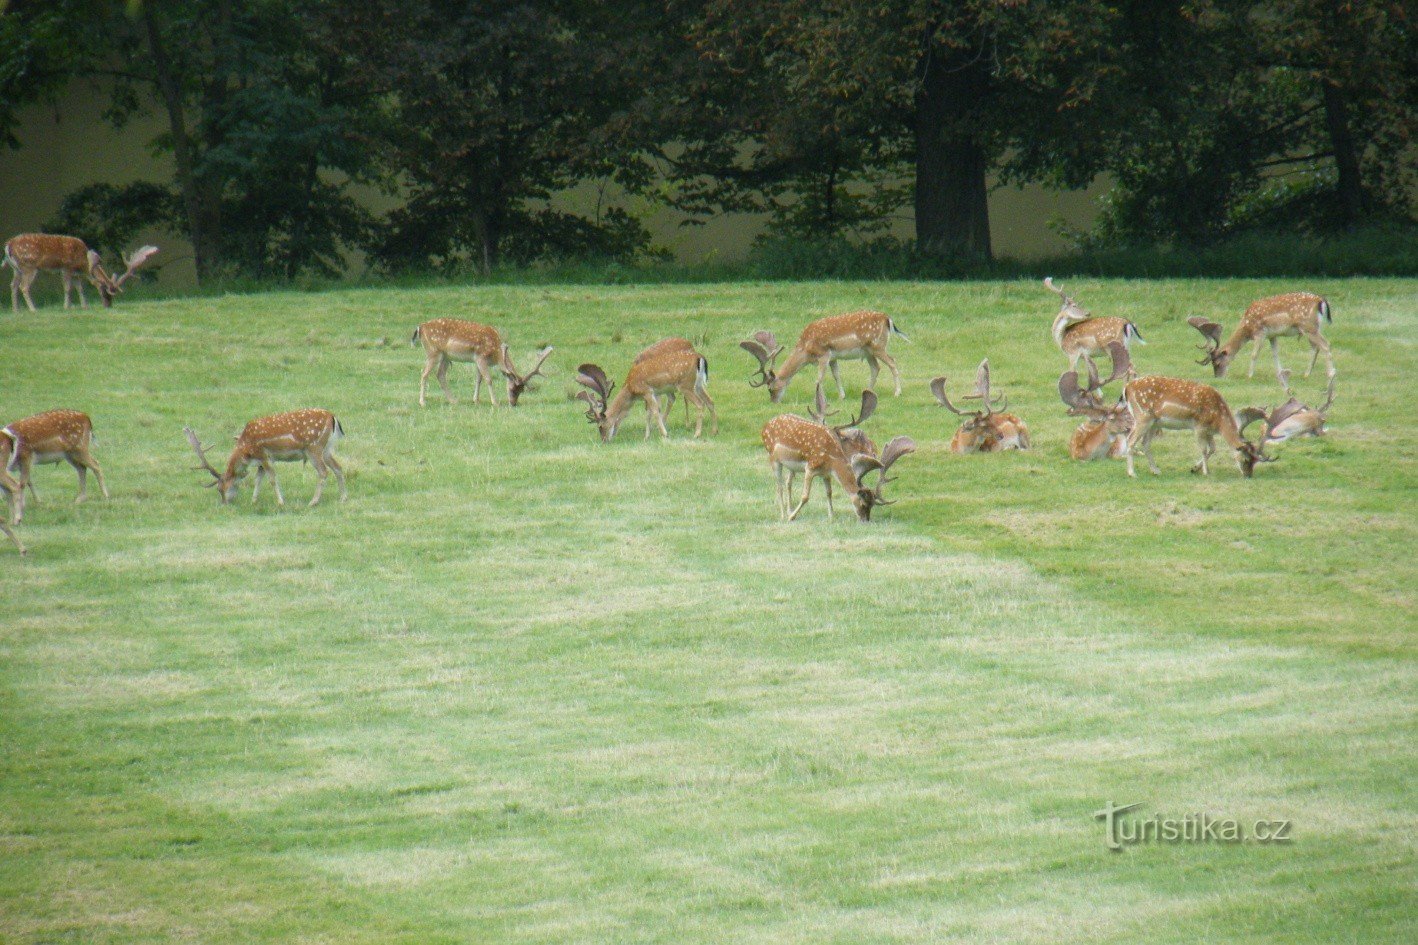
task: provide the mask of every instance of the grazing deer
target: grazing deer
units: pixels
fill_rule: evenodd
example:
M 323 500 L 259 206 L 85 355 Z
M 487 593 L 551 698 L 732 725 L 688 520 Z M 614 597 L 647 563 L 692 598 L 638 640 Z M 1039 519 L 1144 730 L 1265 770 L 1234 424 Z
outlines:
M 26 554 L 27 550 L 11 526 L 9 519 L 15 514 L 17 495 L 21 493 L 22 487 L 18 480 L 14 479 L 8 470 L 0 465 L 0 491 L 5 493 L 9 510 L 7 514 L 0 516 L 0 531 L 6 535 L 16 547 L 21 556 Z
M 695 439 L 702 435 L 704 415 L 707 409 L 713 423 L 712 432 L 718 434 L 717 414 L 712 400 L 707 393 L 708 361 L 692 349 L 663 352 L 637 361 L 631 366 L 623 387 L 611 398 L 616 386 L 598 365 L 581 364 L 576 380 L 586 389 L 576 394 L 587 406 L 586 415 L 589 421 L 597 425 L 602 442 L 609 442 L 615 435 L 636 400 L 643 401 L 646 411 L 645 439 L 650 439 L 652 421 L 658 425 L 662 438 L 669 436 L 658 398 L 676 390 L 697 408 Z
M 1202 455 L 1191 471 L 1209 475 L 1208 461 L 1214 450 L 1214 438 L 1219 435 L 1233 449 L 1236 462 L 1244 477 L 1251 478 L 1257 463 L 1274 461 L 1259 448 L 1244 438 L 1237 419 L 1220 393 L 1213 387 L 1189 380 L 1158 376 L 1145 376 L 1131 381 L 1125 386 L 1124 397 L 1133 420 L 1133 426 L 1125 445 L 1128 475 L 1135 478 L 1134 453 L 1140 448 L 1154 474 L 1161 474 L 1150 452 L 1150 443 L 1157 429 L 1193 429 Z
M 5 262 L 15 271 L 12 280 L 12 308 L 17 312 L 19 295 L 23 295 L 30 311 L 36 311 L 29 289 L 40 271 L 58 270 L 64 282 L 64 308 L 69 308 L 71 288 L 77 286 L 81 307 L 87 307 L 83 283 L 85 278 L 97 288 L 105 307 L 111 307 L 114 296 L 122 292 L 124 283 L 158 250 L 154 245 L 143 246 L 130 257 L 124 257 L 125 272 L 115 280 L 104 270 L 98 253 L 89 249 L 83 241 L 75 237 L 45 234 L 21 234 L 10 239 L 5 245 Z
M 1260 441 L 1262 446 L 1302 437 L 1317 437 L 1326 434 L 1326 415 L 1335 398 L 1335 376 L 1331 374 L 1328 380 L 1326 401 L 1317 409 L 1304 404 L 1296 397 L 1289 384 L 1289 371 L 1281 371 L 1281 381 L 1290 399 L 1272 411 L 1267 412 L 1254 408 L 1246 408 L 1238 414 L 1237 419 L 1242 434 L 1249 424 L 1258 420 L 1264 420 L 1265 428 Z
M 1304 377 L 1309 378 L 1320 353 L 1326 357 L 1328 375 L 1333 375 L 1335 371 L 1330 345 L 1320 331 L 1320 321 L 1332 322 L 1331 309 L 1326 299 L 1311 293 L 1290 293 L 1256 300 L 1248 307 L 1236 329 L 1225 342 L 1221 342 L 1222 326 L 1202 316 L 1192 316 L 1187 322 L 1204 336 L 1206 344 L 1198 347 L 1205 352 L 1198 364 L 1210 364 L 1217 378 L 1225 376 L 1229 364 L 1247 343 L 1254 342 L 1248 376 L 1253 377 L 1262 342 L 1269 340 L 1279 381 L 1283 370 L 1278 354 L 1278 339 L 1287 336 L 1303 336 L 1312 347 L 1312 359 Z
M 1043 282 L 1046 287 L 1061 297 L 1061 309 L 1053 321 L 1052 332 L 1054 340 L 1069 361 L 1069 370 L 1076 372 L 1078 361 L 1083 358 L 1096 370 L 1093 358 L 1107 351 L 1112 343 L 1120 343 L 1129 348 L 1133 342 L 1145 344 L 1133 321 L 1118 317 L 1094 317 L 1047 277 Z
M 895 362 L 887 352 L 887 342 L 891 334 L 906 338 L 887 315 L 872 311 L 861 311 L 817 319 L 805 327 L 796 346 L 781 369 L 775 369 L 776 356 L 783 350 L 772 333 L 763 331 L 755 333 L 753 340 L 741 342 L 740 346 L 759 361 L 758 378 L 750 382 L 753 387 L 767 386 L 773 403 L 779 402 L 793 376 L 808 363 L 815 364 L 818 370 L 817 383 L 820 387 L 829 368 L 836 383 L 840 399 L 845 399 L 846 394 L 840 378 L 838 362 L 842 360 L 866 359 L 872 373 L 866 389 L 873 390 L 879 373 L 879 362 L 888 365 L 895 382 L 895 395 L 900 396 L 900 375 Z
M 1065 372 L 1059 379 L 1058 388 L 1061 399 L 1069 407 L 1068 414 L 1072 416 L 1084 416 L 1089 418 L 1074 431 L 1069 440 L 1069 454 L 1072 459 L 1088 461 L 1123 457 L 1126 438 L 1132 427 L 1132 417 L 1124 401 L 1107 406 L 1100 395 L 1102 388 L 1114 380 L 1132 374 L 1129 352 L 1121 342 L 1112 342 L 1109 346 L 1113 367 L 1110 377 L 1105 380 L 1100 379 L 1092 363 L 1088 362 L 1089 380 L 1087 388 L 1080 388 L 1076 371 Z
M 76 503 L 83 503 L 87 497 L 87 472 L 94 471 L 104 498 L 109 497 L 102 471 L 92 456 L 93 428 L 89 417 L 79 411 L 56 409 L 16 421 L 0 430 L 0 465 L 10 471 L 18 470 L 19 489 L 11 494 L 14 523 L 22 521 L 25 504 L 23 488 L 27 486 L 37 500 L 32 478 L 34 464 L 50 464 L 66 461 L 77 471 L 79 487 Z
M 427 378 L 434 372 L 449 404 L 455 403 L 446 380 L 447 369 L 451 361 L 472 362 L 476 365 L 474 404 L 478 402 L 483 383 L 487 383 L 490 401 L 493 406 L 497 404 L 492 384 L 491 369 L 494 365 L 504 374 L 509 404 L 515 407 L 532 378 L 541 374 L 542 365 L 553 350 L 550 345 L 542 349 L 532 370 L 525 375 L 518 372 L 511 360 L 509 350 L 496 328 L 469 321 L 447 318 L 439 318 L 423 323 L 415 329 L 410 344 L 422 341 L 426 354 L 426 363 L 420 382 L 419 405 L 425 406 Z
M 670 337 L 650 345 L 638 353 L 633 363 L 638 363 L 661 354 L 665 354 L 673 352 L 696 352 L 693 343 L 687 339 L 680 337 Z M 676 397 L 676 390 L 670 389 L 662 395 L 665 403 L 664 414 L 667 419 L 670 417 Z M 685 403 L 686 424 L 689 424 L 689 413 L 690 403 L 686 398 Z
M 347 499 L 344 471 L 333 455 L 334 446 L 345 434 L 335 415 L 328 410 L 310 408 L 267 416 L 250 421 L 238 437 L 224 472 L 218 472 L 207 459 L 206 452 L 192 428 L 184 428 L 184 434 L 199 458 L 201 465 L 193 468 L 207 471 L 214 480 L 203 485 L 217 488 L 223 505 L 233 500 L 250 464 L 257 463 L 257 474 L 253 490 L 252 503 L 257 501 L 263 475 L 269 476 L 279 505 L 285 504 L 275 473 L 273 462 L 308 460 L 318 473 L 317 487 L 309 506 L 314 507 L 320 502 L 328 472 L 333 470 L 337 480 L 341 502 Z
M 887 444 L 879 457 L 849 457 L 838 434 L 827 426 L 795 415 L 785 414 L 772 419 L 762 428 L 761 435 L 775 477 L 777 502 L 780 518 L 793 521 L 808 501 L 814 478 L 823 478 L 827 492 L 828 518 L 833 519 L 832 484 L 834 477 L 850 496 L 859 520 L 869 521 L 873 507 L 891 504 L 882 495 L 889 468 L 902 456 L 915 451 L 915 442 L 906 436 L 896 437 Z M 790 512 L 792 480 L 797 473 L 804 473 L 805 479 L 801 498 Z M 866 487 L 861 480 L 871 471 L 879 471 L 878 483 L 874 490 Z
M 994 411 L 995 403 L 1002 403 L 1002 409 L 1007 408 L 1007 400 L 999 399 L 992 401 L 990 397 L 990 371 L 988 358 L 981 362 L 977 371 L 975 391 L 965 399 L 981 399 L 983 409 L 978 411 L 963 411 L 955 407 L 946 394 L 947 377 L 939 376 L 931 381 L 930 388 L 938 403 L 959 416 L 968 417 L 954 434 L 950 444 L 951 451 L 960 454 L 978 452 L 995 452 L 1013 449 L 1028 450 L 1030 445 L 1028 428 L 1017 415 Z

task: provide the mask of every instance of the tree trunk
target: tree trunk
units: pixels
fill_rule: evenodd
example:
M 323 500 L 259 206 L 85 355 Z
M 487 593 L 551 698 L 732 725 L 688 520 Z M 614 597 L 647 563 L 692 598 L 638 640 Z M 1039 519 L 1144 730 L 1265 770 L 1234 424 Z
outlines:
M 928 35 L 919 74 L 920 84 L 915 103 L 915 224 L 918 249 L 930 255 L 992 259 L 986 180 L 989 160 L 969 121 L 990 89 L 985 60 L 957 62 L 958 56 L 942 56 L 933 51 Z
M 177 180 L 192 244 L 198 284 L 214 269 L 220 223 L 214 212 L 213 201 L 208 199 L 195 173 L 195 159 L 192 141 L 187 129 L 185 110 L 181 91 L 152 11 L 153 4 L 142 4 L 141 8 L 148 49 L 153 61 L 154 78 L 169 118 Z
M 1343 90 L 1331 82 L 1321 80 L 1327 126 L 1335 158 L 1338 177 L 1337 188 L 1343 224 L 1348 228 L 1358 223 L 1364 212 L 1366 203 L 1360 171 L 1358 156 L 1350 125 L 1348 104 Z

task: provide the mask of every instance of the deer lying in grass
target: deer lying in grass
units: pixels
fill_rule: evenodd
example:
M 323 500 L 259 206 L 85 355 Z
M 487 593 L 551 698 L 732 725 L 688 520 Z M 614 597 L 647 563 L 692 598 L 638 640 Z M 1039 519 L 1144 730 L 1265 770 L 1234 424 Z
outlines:
M 965 398 L 982 400 L 982 409 L 978 411 L 964 411 L 957 408 L 949 399 L 946 393 L 947 379 L 944 375 L 931 380 L 930 388 L 938 403 L 959 416 L 967 417 L 951 439 L 950 448 L 953 453 L 995 452 L 1013 449 L 1027 450 L 1030 445 L 1028 428 L 1019 417 L 1011 413 L 995 411 L 995 403 L 1002 403 L 1002 409 L 1007 408 L 1007 400 L 992 401 L 990 394 L 990 370 L 988 358 L 979 364 L 974 393 Z
M 1150 454 L 1150 443 L 1157 429 L 1193 429 L 1202 455 L 1191 471 L 1209 474 L 1208 461 L 1214 450 L 1214 437 L 1219 436 L 1233 449 L 1235 460 L 1244 477 L 1251 478 L 1256 464 L 1275 460 L 1241 435 L 1241 424 L 1220 393 L 1213 387 L 1189 380 L 1157 376 L 1146 376 L 1131 381 L 1125 386 L 1124 396 L 1133 420 L 1133 428 L 1126 441 L 1125 452 L 1128 476 L 1135 477 L 1134 454 L 1140 448 L 1154 475 L 1161 472 Z
M 77 472 L 79 487 L 76 503 L 83 503 L 87 497 L 87 472 L 94 471 L 104 498 L 109 497 L 102 471 L 92 456 L 93 428 L 89 417 L 79 411 L 56 409 L 16 421 L 0 430 L 0 466 L 11 471 L 18 470 L 19 488 L 11 496 L 14 523 L 22 521 L 25 505 L 24 488 L 28 487 L 31 495 L 37 498 L 32 479 L 33 466 L 67 461 Z
M 793 522 L 809 499 L 814 478 L 823 478 L 827 492 L 828 518 L 833 519 L 832 484 L 834 478 L 851 497 L 858 519 L 864 522 L 869 521 L 873 507 L 893 504 L 884 499 L 882 490 L 889 479 L 886 474 L 900 457 L 915 451 L 916 445 L 909 437 L 901 436 L 892 439 L 882 451 L 879 458 L 861 455 L 849 455 L 838 432 L 824 424 L 786 413 L 771 420 L 762 428 L 761 435 L 775 477 L 777 502 L 780 518 Z M 796 506 L 791 508 L 792 480 L 799 472 L 805 476 L 802 494 Z M 868 489 L 861 480 L 872 471 L 879 472 L 876 489 Z
M 30 311 L 36 311 L 29 289 L 40 271 L 59 271 L 64 283 L 64 308 L 70 308 L 70 290 L 77 287 L 81 307 L 87 307 L 83 283 L 86 279 L 98 289 L 104 306 L 111 307 L 113 298 L 122 292 L 125 282 L 159 249 L 153 245 L 143 246 L 130 257 L 124 257 L 125 272 L 116 279 L 109 275 L 103 267 L 98 253 L 89 249 L 83 241 L 75 237 L 47 234 L 21 234 L 10 239 L 5 245 L 4 262 L 14 269 L 12 281 L 12 308 L 18 312 L 18 299 L 22 293 Z
M 1047 277 L 1044 286 L 1061 297 L 1061 309 L 1053 321 L 1052 332 L 1054 340 L 1069 361 L 1069 370 L 1076 372 L 1078 361 L 1084 358 L 1095 371 L 1094 357 L 1109 350 L 1111 344 L 1120 343 L 1129 349 L 1133 342 L 1145 344 L 1133 322 L 1119 317 L 1094 317 Z
M 1326 415 L 1335 398 L 1335 376 L 1331 374 L 1328 379 L 1326 400 L 1320 407 L 1316 408 L 1305 405 L 1295 395 L 1289 384 L 1289 371 L 1281 371 L 1281 382 L 1290 398 L 1285 403 L 1269 412 L 1254 408 L 1246 408 L 1238 414 L 1238 423 L 1242 433 L 1252 423 L 1258 420 L 1264 421 L 1265 425 L 1260 441 L 1261 446 L 1303 437 L 1318 437 L 1326 434 Z
M 658 425 L 662 438 L 669 438 L 659 398 L 675 390 L 697 408 L 695 438 L 702 437 L 704 416 L 707 410 L 712 422 L 712 433 L 718 434 L 717 412 L 707 392 L 708 374 L 708 359 L 691 349 L 667 350 L 636 361 L 630 368 L 623 387 L 615 394 L 616 386 L 597 364 L 580 365 L 576 380 L 585 388 L 576 397 L 587 404 L 587 419 L 596 425 L 603 443 L 613 439 L 635 401 L 643 401 L 646 411 L 645 439 L 650 439 L 652 423 Z
M 1069 441 L 1069 454 L 1072 459 L 1085 461 L 1123 457 L 1127 435 L 1132 429 L 1132 417 L 1125 402 L 1105 404 L 1099 392 L 1109 383 L 1132 373 L 1128 350 L 1121 342 L 1112 342 L 1109 346 L 1113 367 L 1111 375 L 1105 380 L 1100 379 L 1092 362 L 1088 360 L 1089 378 L 1087 388 L 1080 388 L 1077 372 L 1073 371 L 1062 373 L 1058 385 L 1060 397 L 1069 408 L 1068 415 L 1089 417 L 1073 433 Z
M 217 488 L 222 504 L 227 504 L 235 498 L 239 484 L 252 462 L 258 465 L 252 500 L 253 505 L 257 500 L 263 475 L 269 477 L 279 505 L 284 505 L 284 498 L 275 474 L 274 463 L 308 460 L 318 473 L 317 487 L 309 506 L 314 507 L 320 502 L 328 472 L 333 470 L 337 480 L 341 502 L 347 499 L 344 471 L 332 453 L 335 445 L 345 434 L 335 415 L 328 410 L 310 408 L 267 416 L 250 421 L 238 437 L 224 472 L 220 472 L 211 465 L 197 436 L 189 427 L 183 432 L 202 464 L 194 468 L 208 472 L 214 480 L 204 485 Z
M 1222 325 L 1201 316 L 1192 316 L 1187 322 L 1204 336 L 1206 344 L 1200 348 L 1206 353 L 1197 363 L 1212 365 L 1216 378 L 1225 376 L 1230 363 L 1247 343 L 1254 343 L 1247 377 L 1253 377 L 1262 342 L 1269 340 L 1275 364 L 1277 379 L 1284 383 L 1281 377 L 1283 371 L 1278 352 L 1279 337 L 1303 336 L 1312 347 L 1312 359 L 1304 377 L 1309 378 L 1320 353 L 1326 357 L 1328 375 L 1332 376 L 1335 371 L 1330 345 L 1320 331 L 1320 321 L 1333 322 L 1329 304 L 1323 297 L 1310 293 L 1290 293 L 1256 300 L 1248 307 L 1236 329 L 1225 342 L 1221 343 Z
M 894 377 L 896 397 L 901 395 L 900 376 L 895 362 L 887 352 L 887 343 L 891 334 L 906 338 L 897 328 L 891 318 L 881 312 L 861 311 L 814 320 L 804 328 L 796 345 L 781 369 L 775 369 L 776 358 L 783 350 L 771 332 L 762 331 L 755 333 L 753 340 L 741 342 L 740 346 L 758 360 L 757 378 L 750 383 L 755 387 L 767 386 L 772 402 L 779 402 L 793 376 L 806 365 L 815 364 L 818 370 L 817 385 L 822 386 L 826 372 L 830 369 L 841 400 L 847 395 L 840 379 L 838 362 L 842 360 L 866 359 L 871 373 L 867 389 L 873 391 L 879 372 L 879 363 L 885 363 Z
M 419 405 L 425 406 L 427 378 L 434 372 L 449 404 L 456 403 L 445 380 L 450 361 L 473 362 L 476 367 L 474 403 L 478 402 L 483 384 L 487 384 L 491 405 L 497 406 L 490 371 L 494 365 L 504 374 L 508 403 L 515 407 L 532 379 L 540 374 L 544 362 L 554 349 L 550 345 L 541 350 L 532 369 L 524 375 L 517 371 L 511 359 L 509 350 L 496 328 L 469 321 L 447 318 L 427 321 L 416 328 L 411 339 L 411 344 L 422 341 L 426 354 L 426 363 L 420 382 Z

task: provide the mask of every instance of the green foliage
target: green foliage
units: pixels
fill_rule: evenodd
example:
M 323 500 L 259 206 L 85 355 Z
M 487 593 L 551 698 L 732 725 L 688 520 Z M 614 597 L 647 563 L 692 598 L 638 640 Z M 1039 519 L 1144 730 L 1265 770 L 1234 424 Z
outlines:
M 179 200 L 168 187 L 149 182 L 141 181 L 119 186 L 103 183 L 86 186 L 65 196 L 58 213 L 44 228 L 49 232 L 78 236 L 91 248 L 110 258 L 132 250 L 138 232 L 145 229 L 180 226 L 181 213 Z

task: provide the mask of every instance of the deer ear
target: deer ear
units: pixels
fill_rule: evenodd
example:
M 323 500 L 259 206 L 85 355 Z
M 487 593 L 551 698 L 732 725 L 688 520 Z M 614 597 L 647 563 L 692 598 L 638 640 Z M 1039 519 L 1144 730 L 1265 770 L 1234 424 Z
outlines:
M 87 253 L 88 266 L 91 273 L 95 270 L 101 268 L 101 257 L 97 251 L 90 249 Z

